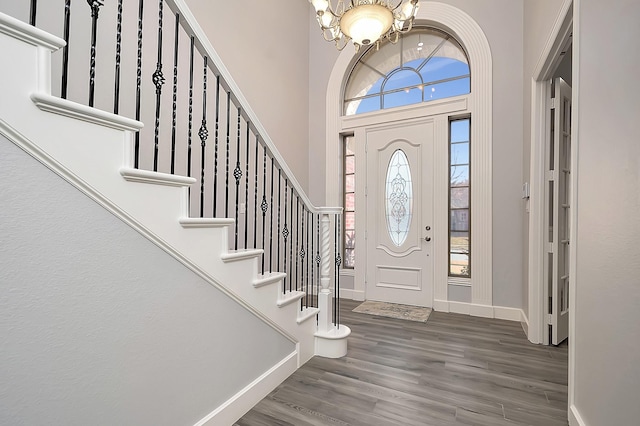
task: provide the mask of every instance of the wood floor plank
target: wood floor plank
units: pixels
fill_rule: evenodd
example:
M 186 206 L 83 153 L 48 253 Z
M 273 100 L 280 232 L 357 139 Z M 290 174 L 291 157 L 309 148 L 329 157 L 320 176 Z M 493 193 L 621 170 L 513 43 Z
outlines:
M 528 342 L 519 323 L 507 321 L 433 312 L 426 324 L 351 312 L 360 303 L 343 299 L 341 303 L 341 321 L 352 329 L 347 356 L 340 359 L 313 358 L 285 381 L 237 422 L 237 426 L 317 426 L 322 425 L 351 426 L 426 426 L 483 425 L 492 426 L 511 425 L 567 425 L 567 369 L 568 347 L 566 343 L 558 347 L 533 345 Z

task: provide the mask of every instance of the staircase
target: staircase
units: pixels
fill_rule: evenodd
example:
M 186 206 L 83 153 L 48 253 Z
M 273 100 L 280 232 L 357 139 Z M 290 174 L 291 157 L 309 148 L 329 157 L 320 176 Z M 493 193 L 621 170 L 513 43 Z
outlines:
M 191 217 L 190 212 L 194 210 L 193 192 L 197 192 L 198 178 L 137 168 L 139 135 L 144 126 L 142 122 L 104 111 L 52 95 L 51 54 L 65 45 L 65 41 L 0 12 L 0 48 L 3 58 L 12 58 L 0 68 L 0 133 L 209 283 L 219 289 L 274 329 L 297 344 L 296 362 L 287 362 L 277 377 L 257 391 L 247 391 L 232 398 L 196 424 L 225 424 L 240 416 L 281 380 L 315 355 L 330 357 L 345 356 L 349 328 L 332 319 L 333 304 L 332 275 L 336 246 L 333 227 L 338 226 L 341 208 L 302 207 L 302 217 L 309 217 L 306 239 L 317 242 L 309 252 L 309 263 L 305 266 L 303 249 L 298 260 L 298 241 L 295 248 L 296 270 L 281 271 L 264 269 L 275 262 L 270 258 L 287 251 L 287 238 L 282 249 L 265 261 L 265 248 L 237 248 L 238 206 L 235 217 Z M 264 148 L 265 178 L 267 151 L 271 156 L 271 198 L 274 191 L 273 164 L 287 171 L 274 147 Z M 294 179 L 291 180 L 291 211 L 293 219 Z M 315 251 L 319 253 L 316 270 L 311 260 Z M 306 272 L 307 285 L 297 283 L 299 274 L 303 281 Z M 294 196 L 306 198 L 296 186 Z M 240 128 L 240 107 L 238 107 L 238 128 Z M 304 241 L 305 235 L 303 221 L 301 235 Z M 263 224 L 262 234 L 265 239 L 266 228 Z M 197 23 L 191 22 L 188 27 L 192 29 Z

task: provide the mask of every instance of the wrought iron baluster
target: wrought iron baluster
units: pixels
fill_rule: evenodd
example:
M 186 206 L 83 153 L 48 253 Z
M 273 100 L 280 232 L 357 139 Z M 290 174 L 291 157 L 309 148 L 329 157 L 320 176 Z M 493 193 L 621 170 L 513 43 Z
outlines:
M 241 123 L 241 109 L 239 106 L 237 109 L 237 126 L 236 161 L 236 165 L 233 174 L 236 181 L 235 208 L 235 236 L 234 240 L 235 244 L 235 250 L 239 249 L 238 248 L 238 237 L 239 215 L 239 188 L 240 182 L 242 175 L 242 171 L 240 167 L 240 145 Z
M 31 0 L 30 5 L 30 17 L 29 21 L 30 25 L 35 26 L 36 24 L 36 18 L 37 4 L 37 0 Z
M 308 220 L 310 212 L 305 211 L 305 208 L 303 204 L 303 209 L 304 215 L 303 219 L 307 224 L 307 231 L 305 240 L 304 245 L 305 254 L 309 253 L 309 237 L 310 225 Z M 303 268 L 306 276 L 305 278 L 305 282 L 306 306 L 309 307 L 310 300 L 309 289 L 309 262 L 306 263 L 306 268 Z M 303 258 L 303 264 L 304 262 L 304 256 Z M 303 235 L 304 238 L 304 232 Z
M 300 202 L 299 197 L 296 193 L 296 230 L 295 253 L 295 272 L 294 276 L 296 280 L 296 290 L 300 290 L 300 284 L 301 284 L 298 280 L 298 276 L 299 254 L 300 253 L 299 246 L 299 229 L 300 223 L 299 216 L 299 212 Z
M 341 226 L 341 215 L 336 213 L 335 218 L 335 238 L 334 242 L 335 260 L 335 271 L 334 294 L 334 321 L 335 325 L 339 328 L 339 305 L 340 299 L 339 294 L 340 284 L 340 266 L 342 261 L 340 252 L 341 250 L 340 244 Z
M 315 259 L 316 263 L 317 276 L 316 291 L 316 295 L 319 297 L 320 282 L 321 278 L 320 268 L 320 264 L 322 260 L 320 253 L 320 232 L 321 228 L 320 217 L 320 213 L 318 213 L 317 218 L 317 246 L 316 250 L 317 250 Z
M 245 177 L 245 187 L 244 222 L 245 227 L 244 232 L 244 248 L 247 249 L 248 247 L 248 212 L 247 214 L 248 208 L 249 182 L 249 173 L 250 151 L 250 124 L 251 123 L 247 122 L 246 137 L 246 163 L 245 168 L 246 172 Z
M 314 224 L 313 217 L 313 213 L 309 212 L 311 215 L 311 228 L 309 231 L 311 242 L 311 251 L 309 251 L 310 258 L 309 259 L 309 269 L 311 269 L 311 281 L 309 281 L 309 286 L 311 289 L 311 306 L 315 307 L 316 304 L 313 298 L 313 287 L 315 283 L 314 276 L 314 270 L 315 266 L 313 260 L 314 247 L 313 244 L 313 237 L 314 233 L 313 232 Z
M 123 10 L 123 0 L 118 0 L 117 7 L 116 43 L 115 65 L 114 88 L 114 114 L 118 114 L 119 110 L 120 75 L 121 55 L 122 10 Z
M 283 272 L 285 276 L 283 280 L 283 293 L 286 293 L 286 284 L 288 275 L 287 274 L 287 258 L 286 254 L 287 248 L 287 243 L 289 232 L 287 225 L 287 206 L 288 184 L 288 178 L 285 177 L 284 203 L 284 221 L 282 233 L 283 238 L 284 242 L 283 259 L 284 265 Z
M 190 63 L 189 70 L 189 89 L 188 112 L 188 131 L 187 144 L 188 142 L 187 151 L 187 176 L 191 178 L 191 172 L 192 160 L 191 156 L 192 152 L 192 137 L 193 115 L 193 90 L 194 68 L 194 53 L 195 37 L 191 35 L 190 40 L 190 55 L 189 59 Z
M 269 271 L 272 272 L 274 271 L 272 262 L 273 258 L 273 224 L 274 220 L 273 218 L 274 208 L 273 210 L 274 202 L 274 193 L 273 195 L 274 187 L 274 159 L 275 158 L 271 157 L 271 173 L 270 196 L 270 206 L 271 206 L 269 222 L 270 223 L 269 238 Z
M 294 267 L 293 262 L 293 236 L 292 234 L 291 239 L 289 251 L 289 259 L 291 266 L 291 271 L 289 285 L 289 291 L 293 291 L 293 280 L 295 277 L 295 275 L 292 275 Z M 290 213 L 291 233 L 293 234 L 293 224 L 294 220 L 293 213 L 294 207 L 293 209 L 294 203 L 294 189 L 292 185 L 291 189 L 290 204 Z
M 258 155 L 259 137 L 256 133 L 255 147 L 254 180 L 254 221 L 253 225 L 254 233 L 253 244 L 253 248 L 257 248 L 257 225 L 258 193 Z
M 175 174 L 176 135 L 177 115 L 177 97 L 178 75 L 178 57 L 179 35 L 179 25 L 180 17 L 179 13 L 175 13 L 175 28 L 174 51 L 173 83 L 172 102 L 172 125 L 171 148 L 171 174 Z
M 303 203 L 302 207 L 301 228 L 300 254 L 300 281 L 301 285 L 300 288 L 305 290 L 305 307 L 308 302 L 308 293 L 305 282 L 305 275 L 304 277 L 305 269 L 305 250 L 304 246 L 305 234 L 305 207 Z M 301 304 L 303 301 L 301 299 Z
M 280 249 L 281 251 L 280 242 L 280 237 L 281 233 L 280 229 L 281 223 L 281 170 L 278 166 L 278 200 L 277 223 L 277 251 L 276 270 L 280 271 Z M 284 287 L 283 290 L 284 293 Z
M 154 128 L 154 166 L 153 170 L 157 171 L 158 167 L 159 145 L 160 108 L 161 102 L 162 87 L 165 82 L 162 70 L 162 37 L 163 15 L 163 0 L 159 0 L 158 7 L 158 51 L 156 69 L 151 77 L 156 89 L 155 127 Z
M 137 46 L 136 88 L 136 120 L 140 121 L 141 117 L 141 94 L 142 72 L 142 52 L 143 30 L 143 8 L 144 0 L 139 0 L 138 17 Z M 139 165 L 140 137 L 140 132 L 136 132 L 135 135 L 134 160 L 134 167 L 138 169 Z
M 227 101 L 226 124 L 226 154 L 225 195 L 225 218 L 229 218 L 229 176 L 230 168 L 229 164 L 230 154 L 230 113 L 231 95 L 230 91 L 227 91 Z
M 95 76 L 96 56 L 97 26 L 99 15 L 99 8 L 104 4 L 98 0 L 86 0 L 91 9 L 92 26 L 91 31 L 90 65 L 89 84 L 89 106 L 94 107 L 95 87 Z
M 219 139 L 219 121 L 220 99 L 220 75 L 216 75 L 216 80 L 215 120 L 214 155 L 214 172 L 213 195 L 213 208 L 212 217 L 217 217 L 217 200 L 218 178 L 218 161 Z
M 68 72 L 68 67 L 69 59 L 68 61 L 70 26 L 70 20 L 71 0 L 65 0 L 65 3 L 63 37 L 66 43 L 63 48 L 62 69 L 61 94 L 62 99 L 67 99 Z M 32 3 L 35 3 L 35 0 L 32 0 Z M 137 134 L 140 132 L 136 132 L 136 136 Z M 36 24 L 34 22 L 32 25 Z
M 203 96 L 202 100 L 203 104 L 202 119 L 200 128 L 198 132 L 201 142 L 201 172 L 200 176 L 201 180 L 200 191 L 200 217 L 204 217 L 204 198 L 205 176 L 206 143 L 206 139 L 208 138 L 207 122 L 206 118 L 207 100 L 207 82 L 208 60 L 207 56 L 204 56 L 203 77 Z
M 263 192 L 261 204 L 262 216 L 262 247 L 263 251 L 261 260 L 262 274 L 264 274 L 265 270 L 265 255 L 264 253 L 265 243 L 266 213 L 268 209 L 268 204 L 266 200 L 266 182 L 267 180 L 266 175 L 267 153 L 267 149 L 266 145 L 263 145 L 263 185 L 262 192 Z

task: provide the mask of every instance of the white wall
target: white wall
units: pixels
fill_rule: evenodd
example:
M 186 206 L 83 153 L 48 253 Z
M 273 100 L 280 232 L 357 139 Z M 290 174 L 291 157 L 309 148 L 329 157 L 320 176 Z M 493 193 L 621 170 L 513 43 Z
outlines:
M 577 39 L 574 48 L 578 57 L 573 89 L 578 88 L 578 99 L 574 98 L 578 150 L 577 225 L 577 259 L 575 305 L 575 330 L 573 336 L 575 347 L 575 364 L 574 403 L 585 425 L 603 425 L 620 426 L 638 424 L 640 413 L 638 398 L 640 391 L 640 249 L 638 242 L 640 238 L 640 144 L 638 140 L 637 122 L 640 115 L 640 87 L 637 70 L 640 66 L 640 51 L 636 45 L 640 35 L 640 4 L 634 0 L 611 2 L 583 0 L 576 2 L 579 29 L 573 31 Z
M 464 0 L 449 0 L 444 2 L 455 6 L 469 14 L 480 26 L 488 39 L 491 51 L 493 64 L 493 259 L 493 305 L 522 308 L 523 294 L 525 290 L 522 278 L 523 261 L 521 228 L 524 205 L 521 198 L 522 152 L 521 130 L 523 121 L 521 112 L 522 98 L 522 83 L 521 74 L 523 59 L 522 45 L 523 41 L 522 17 L 523 13 L 523 1 L 503 0 L 482 1 Z M 421 6 L 428 10 L 428 1 Z
M 308 192 L 309 144 L 309 70 L 308 51 L 309 41 L 308 2 L 301 0 L 262 1 L 252 0 L 236 0 L 227 2 L 204 0 L 185 0 L 235 81 L 304 190 Z
M 309 25 L 310 29 L 309 44 L 309 151 L 309 194 L 313 202 L 317 205 L 324 205 L 326 192 L 325 184 L 326 166 L 325 146 L 326 142 L 326 107 L 325 102 L 329 77 L 340 52 L 332 44 L 325 41 L 318 25 L 314 9 L 309 4 Z
M 5 139 L 0 137 L 0 325 L 2 336 L 0 351 L 0 425 L 40 424 L 77 425 L 186 425 L 195 423 L 295 350 L 295 345 L 190 271 L 156 246 Z

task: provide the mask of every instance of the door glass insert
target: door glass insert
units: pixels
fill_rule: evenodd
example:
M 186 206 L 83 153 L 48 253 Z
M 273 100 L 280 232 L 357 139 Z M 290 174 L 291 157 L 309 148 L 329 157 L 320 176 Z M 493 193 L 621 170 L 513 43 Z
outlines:
M 386 200 L 386 212 L 387 226 L 390 238 L 395 245 L 399 247 L 404 243 L 408 235 L 411 223 L 412 209 L 412 184 L 410 168 L 407 156 L 402 149 L 398 149 L 392 154 L 387 168 L 385 200 Z

